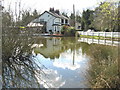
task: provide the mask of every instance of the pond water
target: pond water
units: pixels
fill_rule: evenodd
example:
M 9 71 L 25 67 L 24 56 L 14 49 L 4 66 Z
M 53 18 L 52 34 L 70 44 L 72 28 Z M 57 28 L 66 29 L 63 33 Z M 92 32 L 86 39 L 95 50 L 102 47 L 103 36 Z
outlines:
M 3 40 L 3 69 L 3 87 L 7 88 L 11 88 L 16 87 L 23 88 L 27 87 L 32 88 L 87 88 L 91 87 L 91 83 L 89 82 L 92 78 L 91 74 L 93 67 L 91 63 L 92 63 L 92 61 L 96 60 L 96 62 L 100 62 L 97 60 L 107 59 L 105 60 L 109 60 L 104 62 L 105 63 L 111 64 L 116 60 L 117 54 L 117 50 L 118 50 L 116 46 L 111 46 L 95 44 L 89 44 L 85 42 L 80 42 L 80 38 L 67 37 L 63 38 L 57 37 L 28 37 L 30 38 L 24 37 L 14 37 L 10 38 L 8 37 L 4 37 Z M 114 71 L 113 69 L 114 74 L 117 74 L 117 64 Z
M 82 54 L 82 49 L 80 47 L 76 47 L 77 41 L 76 42 L 74 38 L 71 38 L 71 41 L 73 40 L 74 42 L 70 42 L 66 40 L 66 42 L 65 43 L 63 38 L 48 38 L 46 40 L 46 45 L 43 44 L 41 47 L 38 47 L 34 48 L 33 53 L 33 55 L 35 55 L 34 59 L 38 64 L 39 65 L 43 65 L 48 69 L 44 69 L 50 74 L 50 77 L 48 78 L 44 78 L 45 81 L 48 82 L 51 87 L 61 87 L 66 88 L 64 87 L 75 88 L 83 88 L 88 87 L 87 82 L 87 78 L 86 80 L 87 74 L 88 64 L 88 60 L 89 60 L 88 56 L 84 54 Z M 34 43 L 33 47 L 35 45 Z M 63 39 L 63 42 L 62 40 Z M 41 63 L 38 63 L 39 62 Z

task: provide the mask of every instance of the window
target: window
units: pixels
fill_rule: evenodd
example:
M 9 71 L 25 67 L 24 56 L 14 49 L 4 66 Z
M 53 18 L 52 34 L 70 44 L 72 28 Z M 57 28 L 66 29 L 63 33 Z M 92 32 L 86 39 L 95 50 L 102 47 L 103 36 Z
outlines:
M 67 18 L 65 21 L 66 25 L 68 22 Z
M 60 22 L 55 22 L 55 24 L 60 24 Z
M 61 23 L 63 24 L 64 23 L 64 19 L 61 19 Z
M 40 19 L 40 21 L 44 21 L 44 19 Z

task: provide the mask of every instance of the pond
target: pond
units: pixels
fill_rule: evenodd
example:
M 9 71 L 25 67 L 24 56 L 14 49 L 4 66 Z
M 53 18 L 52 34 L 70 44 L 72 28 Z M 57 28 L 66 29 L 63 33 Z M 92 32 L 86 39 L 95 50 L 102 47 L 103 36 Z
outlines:
M 108 81 L 107 77 L 111 77 L 115 76 L 119 74 L 118 65 L 118 47 L 116 46 L 112 46 L 96 44 L 89 44 L 86 42 L 82 42 L 81 43 L 80 38 L 68 37 L 24 37 L 14 36 L 10 37 L 3 37 L 3 49 L 2 53 L 3 65 L 3 74 L 2 72 L 3 78 L 3 87 L 6 88 L 84 88 L 97 87 L 102 86 L 103 83 L 106 87 L 108 87 L 112 84 L 110 83 L 107 84 L 104 82 L 96 79 L 102 79 L 97 76 L 99 76 L 106 75 L 105 80 Z M 115 84 L 117 81 L 117 77 L 113 79 L 115 79 Z M 100 83 L 102 84 L 95 84 L 95 82 Z

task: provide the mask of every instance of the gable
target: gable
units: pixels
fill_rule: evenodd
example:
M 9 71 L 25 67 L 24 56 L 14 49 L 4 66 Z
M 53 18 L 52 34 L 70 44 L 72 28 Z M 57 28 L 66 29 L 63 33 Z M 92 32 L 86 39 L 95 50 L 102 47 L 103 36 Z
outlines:
M 67 17 L 60 14 L 59 16 L 58 14 L 47 11 L 46 11 L 44 12 L 37 18 L 32 21 L 33 22 L 38 23 L 36 22 L 44 21 L 48 21 L 51 17 L 51 19 L 54 18 L 65 19 L 69 20 L 68 19 Z M 42 19 L 43 19 L 43 20 L 42 21 Z
M 59 17 L 50 12 L 46 11 L 42 13 L 39 17 L 40 17 L 47 13 L 48 14 L 53 16 L 54 17 L 58 18 Z
M 43 13 L 39 16 L 39 17 L 32 21 L 35 22 L 41 22 L 44 21 L 42 22 L 47 21 L 51 18 L 53 18 L 55 17 L 50 14 L 46 12 L 45 12 Z
M 58 14 L 47 11 L 43 12 L 39 17 L 40 17 L 46 13 L 47 13 L 53 16 L 54 17 L 64 19 L 69 19 L 67 17 L 60 14 L 59 16 Z

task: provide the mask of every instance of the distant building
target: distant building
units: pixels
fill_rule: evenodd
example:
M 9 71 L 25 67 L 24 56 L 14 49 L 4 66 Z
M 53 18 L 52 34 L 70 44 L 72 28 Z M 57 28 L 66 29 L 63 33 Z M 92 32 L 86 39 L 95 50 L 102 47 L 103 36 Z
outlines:
M 48 11 L 43 12 L 38 18 L 32 21 L 34 23 L 40 23 L 45 26 L 43 26 L 44 28 L 44 32 L 51 33 L 56 33 L 61 32 L 62 25 L 69 25 L 69 21 L 68 17 L 64 16 L 60 14 L 59 10 L 54 10 L 54 8 L 50 8 L 50 10 Z
M 81 23 L 77 22 L 75 24 L 75 29 L 77 30 L 81 30 Z
M 81 23 L 74 20 L 75 19 L 71 19 L 69 20 L 70 26 L 75 27 L 76 30 L 81 30 Z

